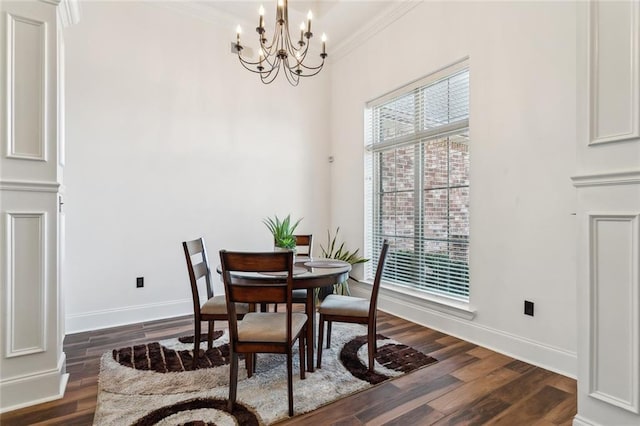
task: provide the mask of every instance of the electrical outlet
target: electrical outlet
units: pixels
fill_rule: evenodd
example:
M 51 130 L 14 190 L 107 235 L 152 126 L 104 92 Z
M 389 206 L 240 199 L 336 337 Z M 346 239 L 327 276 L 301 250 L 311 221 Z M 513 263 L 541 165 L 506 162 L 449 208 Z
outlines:
M 524 313 L 525 315 L 534 316 L 534 302 L 529 301 L 525 300 L 524 303 Z
M 136 280 L 136 286 L 137 288 L 141 288 L 144 287 L 144 277 L 137 277 Z

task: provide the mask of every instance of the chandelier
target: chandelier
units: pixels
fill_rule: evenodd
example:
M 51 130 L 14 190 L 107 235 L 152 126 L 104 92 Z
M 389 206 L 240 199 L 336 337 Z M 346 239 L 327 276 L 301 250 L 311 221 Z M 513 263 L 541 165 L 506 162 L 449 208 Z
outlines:
M 321 62 L 313 67 L 306 61 L 311 39 L 313 35 L 311 31 L 312 12 L 310 10 L 307 16 L 307 22 L 300 23 L 300 35 L 297 41 L 292 40 L 289 28 L 288 5 L 288 0 L 278 0 L 276 10 L 276 22 L 274 32 L 268 44 L 267 34 L 264 23 L 264 8 L 260 5 L 259 14 L 259 25 L 255 28 L 258 35 L 258 60 L 254 62 L 246 59 L 241 54 L 243 47 L 240 42 L 241 26 L 237 27 L 237 40 L 235 46 L 240 62 L 247 70 L 258 74 L 264 84 L 269 84 L 274 81 L 282 69 L 290 85 L 297 86 L 301 77 L 310 77 L 319 73 L 324 65 L 325 58 L 328 56 L 326 52 L 326 35 L 322 34 L 322 50 L 320 54 Z

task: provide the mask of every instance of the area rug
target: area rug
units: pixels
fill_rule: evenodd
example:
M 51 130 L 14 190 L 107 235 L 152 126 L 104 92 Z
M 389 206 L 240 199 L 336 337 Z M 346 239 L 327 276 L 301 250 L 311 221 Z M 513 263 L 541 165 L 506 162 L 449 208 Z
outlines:
M 192 370 L 193 338 L 171 339 L 153 343 L 118 349 L 105 353 L 101 359 L 98 396 L 94 424 L 98 426 L 145 425 L 269 425 L 288 418 L 286 374 L 286 357 L 282 355 L 258 354 L 256 373 L 251 378 L 247 378 L 244 362 L 240 361 L 236 408 L 230 413 L 226 411 L 229 377 L 229 355 L 228 334 L 216 331 L 213 349 L 206 350 L 206 336 L 201 346 L 199 364 L 196 370 Z M 322 368 L 307 374 L 304 380 L 299 379 L 299 361 L 296 349 L 294 359 L 294 410 L 296 415 L 305 413 L 372 386 L 431 364 L 436 360 L 412 348 L 378 334 L 375 372 L 369 373 L 367 368 L 366 328 L 360 325 L 333 323 L 331 348 L 323 350 Z

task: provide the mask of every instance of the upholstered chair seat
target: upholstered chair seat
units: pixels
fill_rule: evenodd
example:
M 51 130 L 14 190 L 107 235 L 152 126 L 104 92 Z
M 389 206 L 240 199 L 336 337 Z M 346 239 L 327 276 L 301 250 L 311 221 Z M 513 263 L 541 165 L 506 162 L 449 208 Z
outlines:
M 319 310 L 320 314 L 339 316 L 362 317 L 366 318 L 369 314 L 369 300 L 355 297 L 331 294 L 326 297 L 322 303 Z
M 377 347 L 376 341 L 377 301 L 383 271 L 390 242 L 384 240 L 380 254 L 370 297 L 369 299 L 338 295 L 329 295 L 323 300 L 318 309 L 319 316 L 317 368 L 321 368 L 325 321 L 327 325 L 327 349 L 331 344 L 331 330 L 333 322 L 342 322 L 362 324 L 367 325 L 368 371 L 373 372 Z
M 206 314 L 217 315 L 215 314 L 227 315 L 227 311 L 226 298 L 224 294 L 222 295 L 216 295 L 203 304 L 201 308 L 201 313 Z M 236 305 L 236 312 L 239 314 L 246 314 L 249 310 L 249 305 L 245 303 L 240 303 Z
M 245 315 L 242 321 L 238 321 L 238 342 L 287 342 L 287 332 L 286 325 L 287 317 L 286 313 L 250 313 Z M 296 313 L 291 314 L 292 323 L 291 330 L 292 335 L 298 335 L 306 323 L 307 319 L 307 315 L 303 313 Z

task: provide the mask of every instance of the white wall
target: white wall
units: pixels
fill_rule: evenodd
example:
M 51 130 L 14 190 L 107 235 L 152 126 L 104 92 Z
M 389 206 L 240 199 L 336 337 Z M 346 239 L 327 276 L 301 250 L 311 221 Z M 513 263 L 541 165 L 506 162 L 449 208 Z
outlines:
M 190 313 L 190 292 L 181 241 L 205 236 L 211 262 L 216 265 L 218 249 L 271 250 L 272 240 L 261 219 L 274 214 L 304 217 L 298 230 L 323 236 L 329 223 L 328 99 L 326 75 L 303 81 L 296 89 L 282 81 L 266 86 L 242 67 L 230 52 L 230 43 L 235 37 L 235 24 L 201 19 L 155 4 L 140 2 L 83 2 L 82 21 L 65 32 L 67 81 L 66 258 L 64 275 L 67 333 Z M 145 277 L 145 288 L 137 289 L 135 285 L 137 276 Z
M 333 171 L 331 191 L 332 223 L 343 227 L 349 246 L 364 247 L 363 206 L 357 201 L 363 199 L 363 110 L 365 102 L 465 57 L 470 57 L 471 229 L 470 265 L 471 269 L 470 307 L 476 311 L 475 319 L 468 320 L 449 315 L 416 300 L 407 299 L 387 290 L 381 293 L 380 307 L 393 313 L 572 376 L 576 374 L 576 322 L 575 197 L 570 178 L 575 169 L 576 31 L 576 4 L 562 2 L 423 2 L 334 62 L 331 71 L 331 106 Z M 524 299 L 535 301 L 535 317 L 523 316 Z
M 322 242 L 327 227 L 339 226 L 349 248 L 363 247 L 363 103 L 468 55 L 471 68 L 471 306 L 477 313 L 473 320 L 460 319 L 414 301 L 400 303 L 389 290 L 381 295 L 381 307 L 399 315 L 569 375 L 575 375 L 576 340 L 575 195 L 569 178 L 575 170 L 576 6 L 570 3 L 532 3 L 424 2 L 346 54 L 333 56 L 330 70 L 294 89 L 285 84 L 262 86 L 253 75 L 243 70 L 229 52 L 234 24 L 210 22 L 144 2 L 86 2 L 81 23 L 66 31 L 67 71 L 67 258 L 64 282 L 68 333 L 190 312 L 186 270 L 179 242 L 204 234 L 212 259 L 219 248 L 270 249 L 271 239 L 260 219 L 275 213 L 304 217 L 301 230 L 315 233 Z M 536 317 L 522 314 L 524 298 L 536 302 Z M 145 289 L 135 289 L 136 276 L 145 276 Z M 327 155 L 335 155 L 335 163 L 327 164 Z

